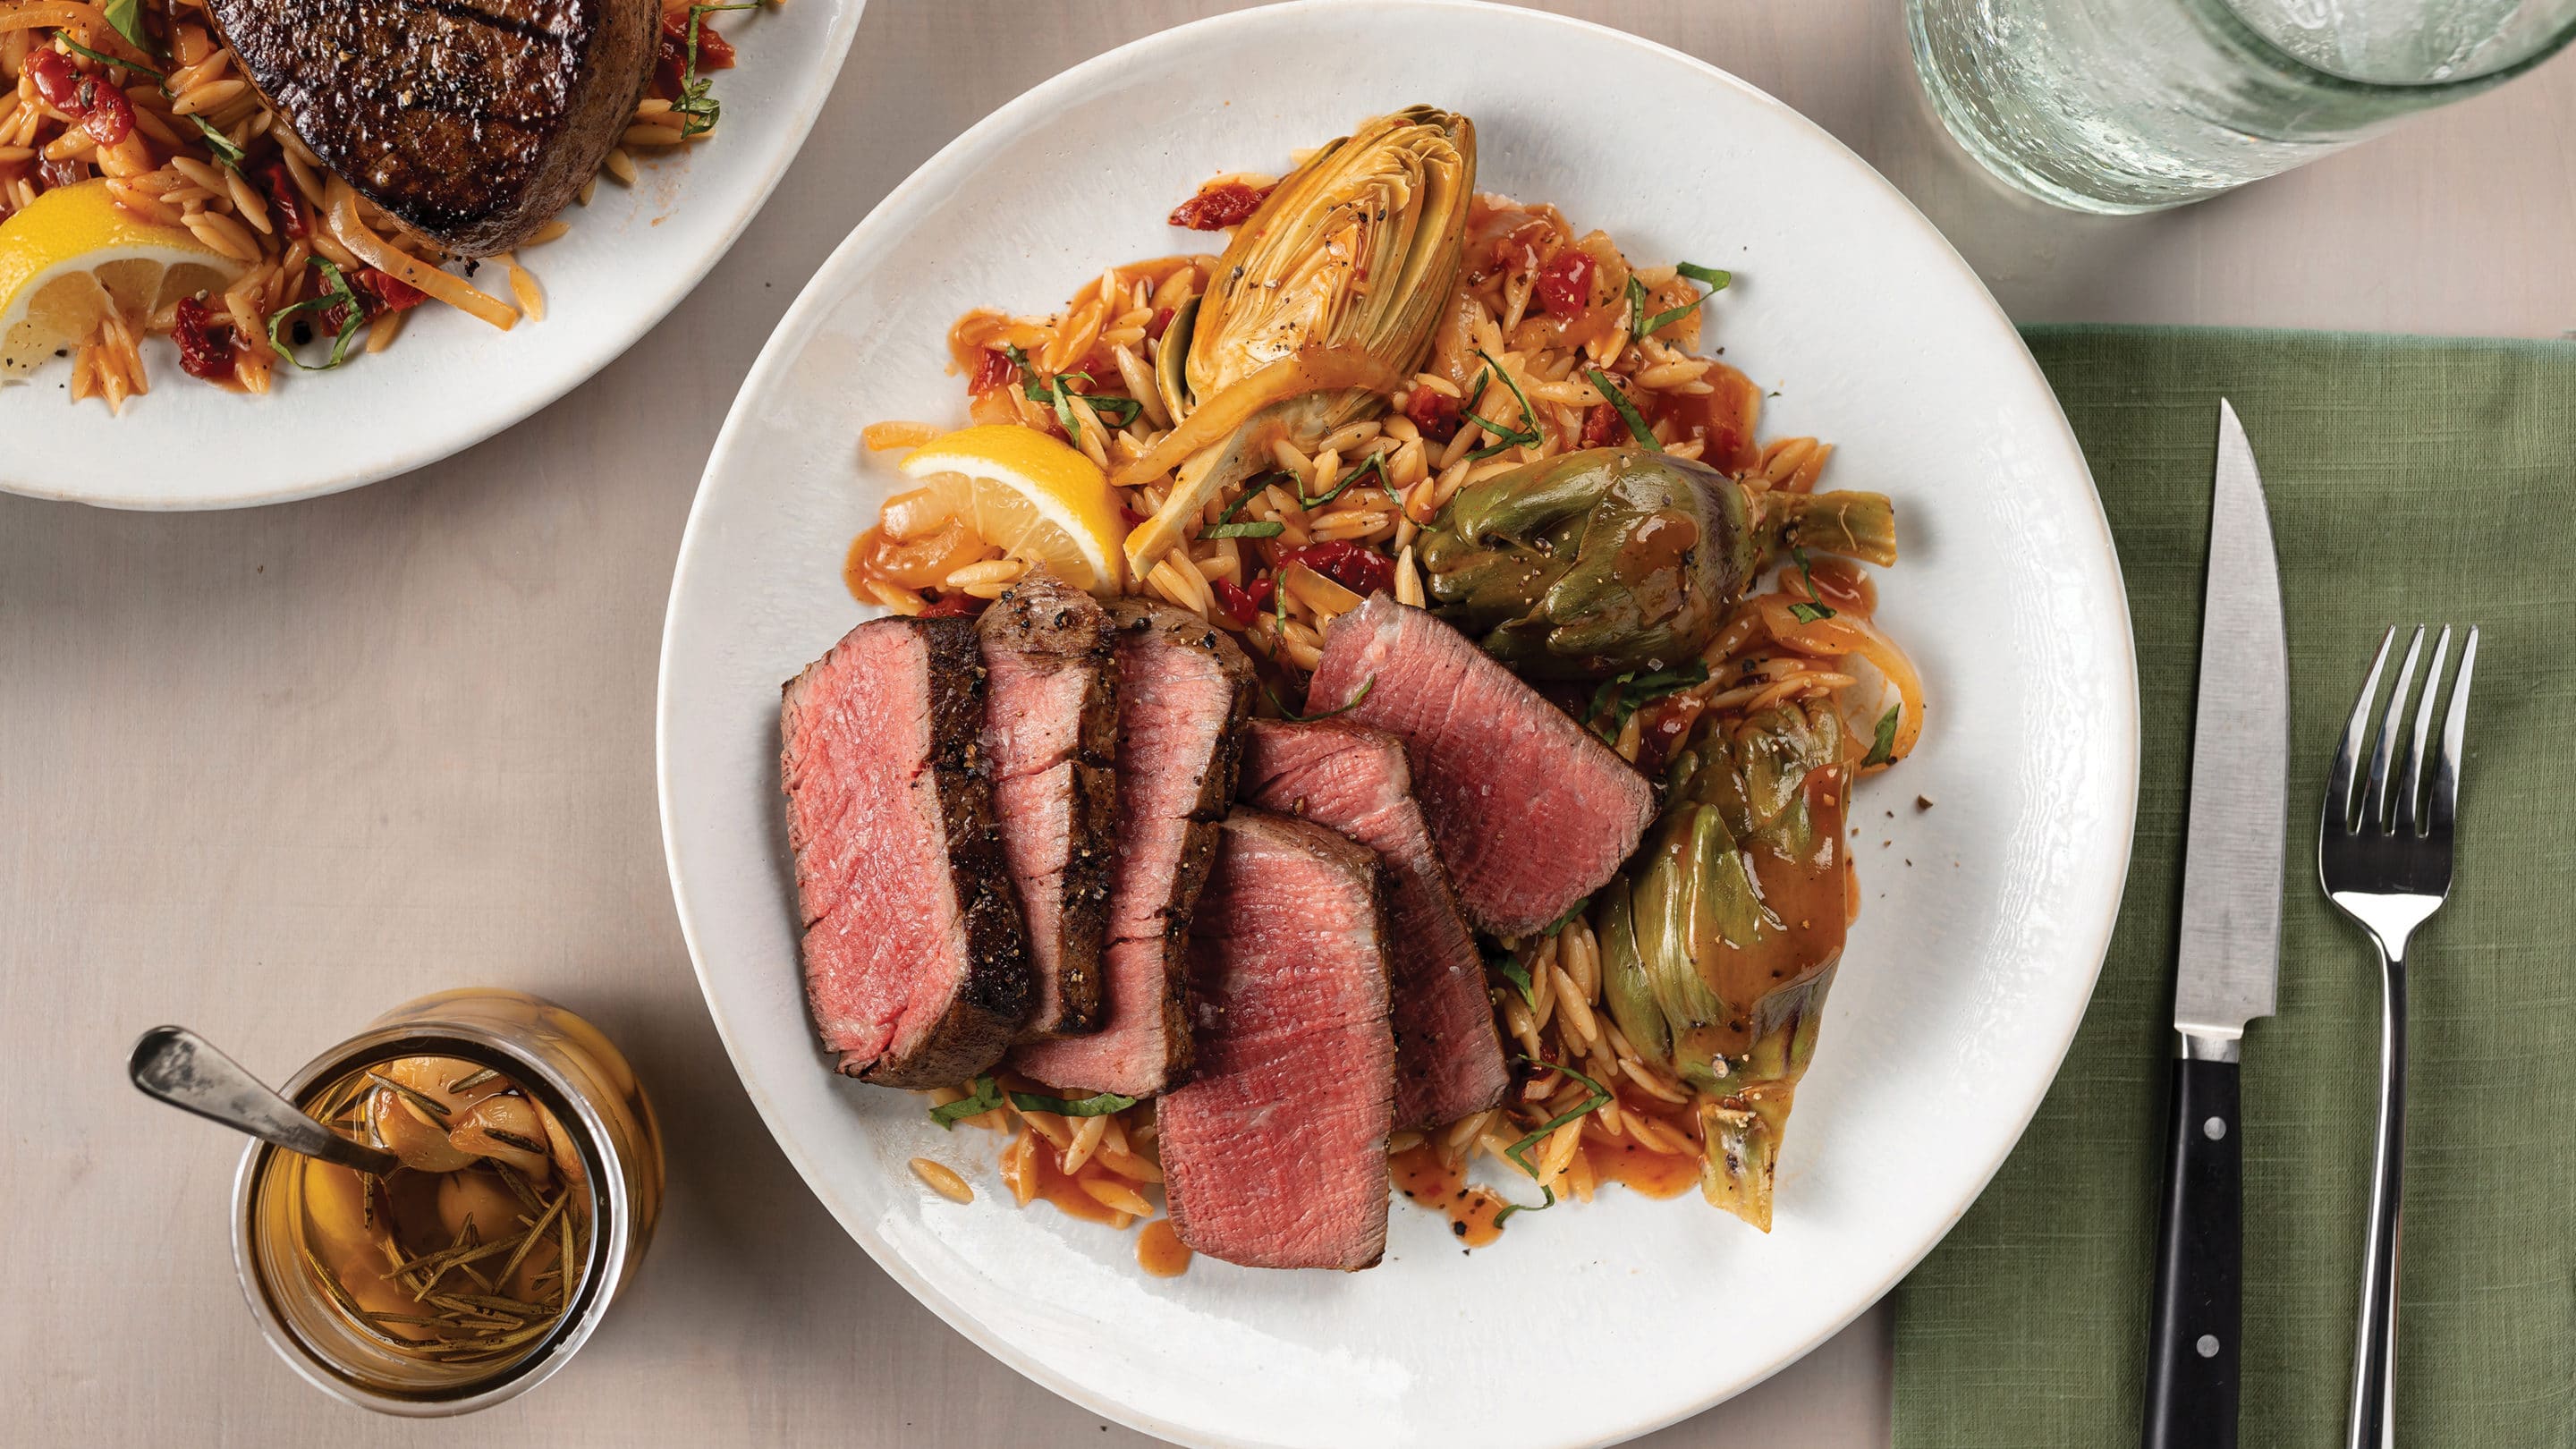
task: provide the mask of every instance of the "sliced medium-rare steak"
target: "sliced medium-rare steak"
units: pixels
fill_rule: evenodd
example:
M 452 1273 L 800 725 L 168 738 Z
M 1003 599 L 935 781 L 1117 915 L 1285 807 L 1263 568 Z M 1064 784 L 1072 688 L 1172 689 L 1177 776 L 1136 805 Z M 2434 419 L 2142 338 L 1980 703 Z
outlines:
M 1405 742 L 1414 791 L 1458 899 L 1471 921 L 1501 936 L 1527 935 L 1550 924 L 1610 878 L 1640 840 L 1656 809 L 1651 786 L 1631 766 L 1455 629 L 1381 593 L 1332 622 L 1306 701 L 1310 715 L 1351 705 L 1343 718 L 1390 731 Z
M 823 1043 L 846 1074 L 890 1086 L 922 1088 L 956 1083 L 994 1065 L 1026 1016 L 1030 991 L 1022 925 L 993 818 L 990 782 L 979 741 L 986 690 L 975 625 L 971 620 L 885 618 L 862 624 L 783 688 L 781 772 L 800 902 L 807 997 Z
M 1391 1016 L 1396 1046 L 1395 1111 L 1399 1129 L 1443 1125 L 1497 1104 L 1509 1084 L 1509 1074 L 1487 993 L 1481 956 L 1458 907 L 1411 789 L 1403 743 L 1386 731 L 1336 720 L 1307 723 L 1255 721 L 1247 731 L 1239 794 L 1249 802 L 1329 827 L 1373 851 L 1389 878 Z
M 1376 1264 L 1384 1248 L 1390 1184 L 1385 1154 L 1393 1119 L 1394 1041 L 1389 1027 L 1384 878 L 1374 853 L 1321 826 L 1240 807 L 1224 823 L 1211 877 L 1190 928 L 1189 951 L 1198 1057 L 1194 1077 L 1158 1103 L 1161 1156 L 1174 1230 L 1193 1250 L 1250 1267 L 1360 1269 Z
M 1110 880 L 1105 1022 L 1097 1033 L 1027 1044 L 1014 1054 L 1015 1065 L 1029 1076 L 1058 1087 L 1143 1097 L 1185 1078 L 1192 1042 L 1184 1009 L 1186 935 L 1191 912 L 1206 878 L 1217 829 L 1233 793 L 1242 726 L 1248 717 L 1254 681 L 1249 661 L 1225 634 L 1185 611 L 1131 597 L 1109 603 L 1117 665 L 1116 828 Z
M 643 94 L 655 55 L 662 12 L 658 0 L 209 0 L 209 11 L 245 74 L 315 155 L 363 196 L 457 255 L 485 256 L 513 248 L 571 200 L 617 143 Z
M 978 620 L 982 654 L 989 678 L 983 739 L 993 770 L 994 805 L 1007 861 L 1026 923 L 1035 994 L 1023 1037 L 1034 1038 L 1093 1032 L 1103 1019 L 1103 964 L 1115 802 L 1112 762 L 1116 740 L 1113 642 L 1108 616 L 1088 592 L 1040 575 L 1007 590 Z

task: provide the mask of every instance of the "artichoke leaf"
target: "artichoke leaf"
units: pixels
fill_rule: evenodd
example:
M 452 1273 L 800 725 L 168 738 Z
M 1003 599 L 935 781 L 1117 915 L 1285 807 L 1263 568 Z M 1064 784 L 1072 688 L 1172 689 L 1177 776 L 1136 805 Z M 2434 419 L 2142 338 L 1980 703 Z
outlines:
M 1731 478 L 1694 461 L 1606 447 L 1546 458 L 1459 491 L 1423 533 L 1420 554 L 1436 612 L 1525 676 L 1587 680 L 1668 667 L 1705 648 L 1754 573 L 1753 538 L 1744 491 Z
M 1475 171 L 1475 130 L 1467 117 L 1418 106 L 1371 120 L 1323 148 L 1281 182 L 1236 232 L 1187 325 L 1177 313 L 1157 362 L 1158 391 L 1179 425 L 1142 459 L 1119 469 L 1113 481 L 1129 487 L 1178 469 L 1175 487 L 1153 517 L 1130 533 L 1124 549 L 1137 578 L 1186 536 L 1187 525 L 1211 500 L 1271 466 L 1272 444 L 1283 440 L 1309 453 L 1333 430 L 1384 411 L 1389 393 L 1420 369 L 1441 310 L 1456 286 Z

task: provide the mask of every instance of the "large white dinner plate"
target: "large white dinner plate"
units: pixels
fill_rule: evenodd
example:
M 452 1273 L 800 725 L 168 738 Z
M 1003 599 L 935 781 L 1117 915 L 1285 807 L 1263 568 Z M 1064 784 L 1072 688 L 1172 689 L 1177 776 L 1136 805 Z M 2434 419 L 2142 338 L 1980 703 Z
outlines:
M 623 354 L 696 286 L 757 213 L 809 132 L 849 49 L 865 0 L 789 0 L 762 10 L 717 17 L 738 51 L 737 68 L 713 76 L 723 115 L 717 133 L 679 157 L 642 161 L 634 188 L 602 177 L 591 205 L 566 207 L 569 234 L 521 255 L 544 289 L 547 319 L 502 332 L 448 306 L 428 305 L 413 314 L 396 345 L 327 373 L 299 373 L 281 363 L 268 396 L 240 397 L 185 376 L 167 339 L 146 339 L 145 357 L 153 388 L 112 416 L 101 401 L 67 402 L 68 364 L 55 362 L 26 384 L 0 390 L 0 491 L 137 509 L 213 509 L 272 503 L 330 493 L 426 466 L 481 441 L 546 406 Z M 476 281 L 507 299 L 507 283 L 487 264 Z
M 2134 666 L 2115 554 L 2075 440 L 2025 348 L 1964 263 L 1895 191 L 1816 126 L 1716 69 L 1620 33 L 1526 12 L 1428 0 L 1338 0 L 1252 11 L 1171 31 L 1084 64 L 1005 107 L 932 159 L 850 235 L 787 315 L 744 386 L 712 457 L 682 547 L 666 626 L 659 701 L 659 785 L 674 894 L 710 1009 L 759 1111 L 815 1192 L 885 1269 L 971 1340 L 1063 1395 L 1140 1429 L 1194 1444 L 1237 1446 L 1578 1445 L 1630 1437 L 1714 1403 L 1780 1369 L 1876 1301 L 1957 1220 L 2023 1130 L 2076 1028 L 2109 936 L 2133 822 L 2136 734 Z M 1007 1200 L 984 1133 L 942 1134 L 915 1097 L 834 1078 L 807 1025 L 776 763 L 779 685 L 860 619 L 837 568 L 896 477 L 854 440 L 876 418 L 962 419 L 963 385 L 945 371 L 944 330 L 970 304 L 1048 311 L 1109 262 L 1204 246 L 1161 220 L 1207 174 L 1284 168 L 1288 150 L 1340 134 L 1362 116 L 1419 100 L 1464 110 L 1478 123 L 1481 187 L 1560 205 L 1578 227 L 1606 226 L 1633 255 L 1732 267 L 1739 281 L 1713 305 L 1727 355 L 1770 388 L 1765 434 L 1819 433 L 1839 444 L 1828 479 L 1895 495 L 1906 560 L 1882 574 L 1884 623 L 1913 649 L 1932 692 L 1920 751 L 1856 799 L 1865 898 L 1792 1123 L 1768 1237 L 1691 1199 L 1653 1203 L 1621 1190 L 1513 1223 L 1498 1246 L 1463 1254 L 1440 1217 L 1397 1202 L 1384 1264 L 1356 1275 L 1247 1271 L 1202 1258 L 1176 1281 L 1140 1274 L 1130 1237 Z M 981 1196 L 962 1208 L 930 1194 L 905 1166 L 918 1153 L 966 1168 Z

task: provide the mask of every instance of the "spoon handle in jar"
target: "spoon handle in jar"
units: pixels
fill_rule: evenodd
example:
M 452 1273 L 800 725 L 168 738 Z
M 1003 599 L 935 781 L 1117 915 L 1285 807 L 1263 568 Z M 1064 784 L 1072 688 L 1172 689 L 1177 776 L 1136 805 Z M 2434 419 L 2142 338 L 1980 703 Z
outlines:
M 386 1175 L 400 1164 L 396 1156 L 344 1138 L 304 1113 L 192 1031 L 175 1025 L 151 1028 L 139 1038 L 129 1058 L 129 1077 L 140 1091 L 163 1102 L 230 1127 L 284 1149 L 363 1172 Z

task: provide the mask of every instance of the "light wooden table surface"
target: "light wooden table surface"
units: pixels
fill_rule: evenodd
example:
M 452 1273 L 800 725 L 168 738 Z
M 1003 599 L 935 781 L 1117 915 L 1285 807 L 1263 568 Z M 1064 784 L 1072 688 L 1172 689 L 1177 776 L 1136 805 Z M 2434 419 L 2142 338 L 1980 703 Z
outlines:
M 741 375 L 806 276 L 882 194 L 966 124 L 1070 63 L 1223 5 L 1182 0 L 876 0 L 833 100 L 783 188 L 717 272 L 633 353 L 541 416 L 439 467 L 332 499 L 221 516 L 129 516 L 0 498 L 0 1102 L 6 1105 L 0 1268 L 1 1443 L 552 1444 L 1107 1446 L 1147 1443 L 1022 1381 L 918 1307 L 837 1230 L 770 1143 L 727 1065 L 700 1003 L 667 895 L 653 794 L 651 703 L 665 587 L 699 468 Z M 479 981 L 524 986 L 577 1006 L 622 1041 L 654 1090 L 670 1134 L 670 1204 L 647 1270 L 584 1356 L 547 1387 L 475 1421 L 404 1425 L 341 1407 L 300 1384 L 257 1338 L 237 1291 L 225 1234 L 232 1142 L 131 1092 L 119 1068 L 134 1033 L 164 1019 L 193 1024 L 272 1078 L 415 991 Z M 2006 197 L 1966 166 L 1922 111 L 1895 0 L 1605 0 L 1568 7 L 1711 59 L 1814 116 L 1902 186 L 1949 234 L 2017 317 L 2552 335 L 2576 328 L 2576 62 L 2567 62 L 2340 158 L 2195 209 L 2137 220 L 2080 219 Z M 1888 1330 L 1882 1310 L 1769 1384 L 1649 1443 L 1855 1449 L 1888 1443 Z

